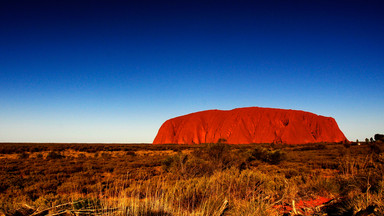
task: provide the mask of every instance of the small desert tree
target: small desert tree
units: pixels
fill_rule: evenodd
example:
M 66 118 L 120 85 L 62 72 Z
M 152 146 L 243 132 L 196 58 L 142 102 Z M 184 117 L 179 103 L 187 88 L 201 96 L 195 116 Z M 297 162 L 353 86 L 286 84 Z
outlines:
M 384 135 L 382 134 L 376 134 L 375 133 L 374 138 L 376 142 L 379 141 L 383 142 L 384 140 Z

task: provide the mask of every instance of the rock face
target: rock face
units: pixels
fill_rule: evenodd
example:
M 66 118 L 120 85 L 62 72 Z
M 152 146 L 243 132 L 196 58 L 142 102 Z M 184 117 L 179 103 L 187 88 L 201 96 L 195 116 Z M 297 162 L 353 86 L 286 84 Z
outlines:
M 330 117 L 326 117 L 303 111 L 268 108 L 252 107 L 240 108 L 227 111 L 217 110 L 210 110 L 193 113 L 167 120 L 160 128 L 152 144 L 190 144 L 215 143 L 224 140 L 230 144 L 270 143 L 301 144 L 308 143 L 331 142 L 342 142 L 347 140 L 334 119 Z

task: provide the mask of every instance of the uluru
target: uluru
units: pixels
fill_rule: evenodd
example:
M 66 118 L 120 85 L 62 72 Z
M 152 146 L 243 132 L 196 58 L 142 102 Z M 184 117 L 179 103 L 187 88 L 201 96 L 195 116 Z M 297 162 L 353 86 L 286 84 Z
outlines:
M 272 108 L 250 107 L 227 110 L 209 110 L 197 112 L 173 118 L 164 122 L 160 128 L 152 144 L 191 144 L 214 143 L 225 141 L 229 144 L 273 143 L 292 144 L 299 144 L 329 142 L 341 142 L 348 141 L 338 126 L 334 118 L 327 117 L 304 111 Z

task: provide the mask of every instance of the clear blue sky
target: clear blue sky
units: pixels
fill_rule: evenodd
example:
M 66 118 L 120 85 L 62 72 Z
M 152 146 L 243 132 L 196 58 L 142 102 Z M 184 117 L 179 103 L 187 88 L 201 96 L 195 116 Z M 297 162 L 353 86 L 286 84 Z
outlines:
M 369 0 L 261 1 L 100 1 L 96 0 L 34 1 L 2 0 L 0 4 L 0 142 L 14 141 L 41 142 L 152 142 L 161 124 L 169 118 L 205 109 L 231 109 L 239 107 L 256 106 L 303 110 L 335 118 L 341 129 L 350 140 L 369 138 L 376 133 L 384 133 L 384 3 L 380 0 Z

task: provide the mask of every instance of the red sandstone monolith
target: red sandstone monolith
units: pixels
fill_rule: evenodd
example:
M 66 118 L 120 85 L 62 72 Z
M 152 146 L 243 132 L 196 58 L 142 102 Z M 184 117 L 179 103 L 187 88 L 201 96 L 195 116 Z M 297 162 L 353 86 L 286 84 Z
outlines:
M 304 111 L 254 107 L 246 107 L 226 111 L 220 110 L 210 110 L 193 113 L 167 120 L 160 128 L 152 144 L 190 144 L 215 143 L 225 141 L 229 144 L 271 143 L 298 144 L 328 142 L 341 142 L 348 141 L 333 118 L 318 115 Z

